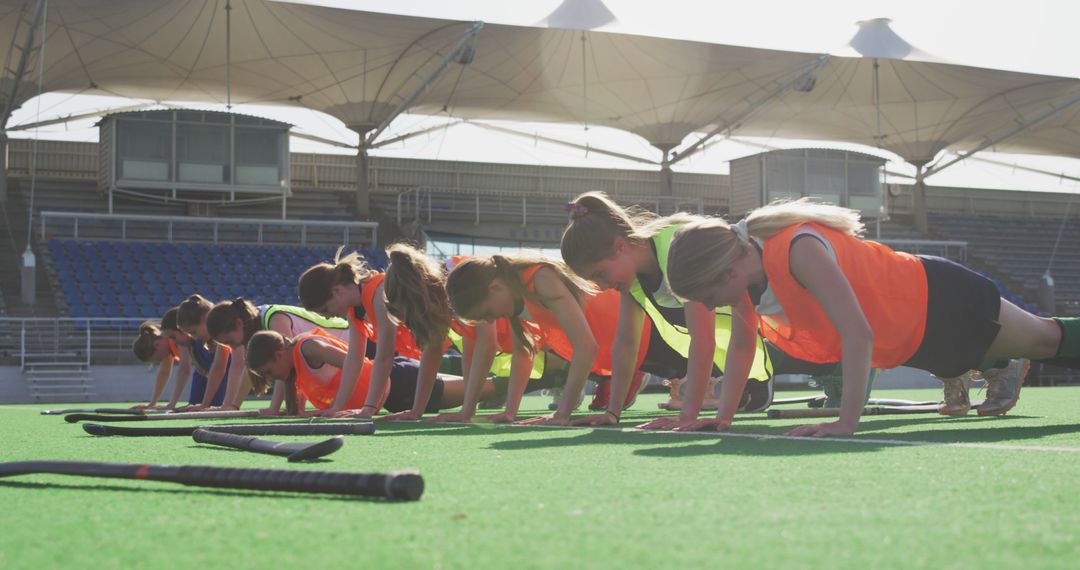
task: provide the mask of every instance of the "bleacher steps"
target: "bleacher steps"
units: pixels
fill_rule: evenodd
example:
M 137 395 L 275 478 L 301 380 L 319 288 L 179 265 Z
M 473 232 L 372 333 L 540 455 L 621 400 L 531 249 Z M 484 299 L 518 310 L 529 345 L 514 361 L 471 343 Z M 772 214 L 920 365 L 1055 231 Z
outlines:
M 36 402 L 47 402 L 51 403 L 64 402 L 93 401 L 96 397 L 93 383 L 93 379 L 89 366 L 84 363 L 40 362 L 26 364 L 23 371 L 29 395 Z

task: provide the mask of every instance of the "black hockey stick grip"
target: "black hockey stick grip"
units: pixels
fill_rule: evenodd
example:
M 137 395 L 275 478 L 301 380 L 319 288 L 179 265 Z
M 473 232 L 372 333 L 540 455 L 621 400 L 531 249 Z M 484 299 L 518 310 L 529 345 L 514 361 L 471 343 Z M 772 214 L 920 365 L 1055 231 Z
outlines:
M 291 470 L 210 467 L 206 466 L 180 466 L 175 472 L 158 477 L 153 466 L 149 471 L 147 479 L 164 479 L 192 486 L 337 494 L 383 498 L 390 500 L 418 500 L 423 493 L 424 483 L 419 473 L 414 471 L 404 471 L 385 473 L 361 473 Z

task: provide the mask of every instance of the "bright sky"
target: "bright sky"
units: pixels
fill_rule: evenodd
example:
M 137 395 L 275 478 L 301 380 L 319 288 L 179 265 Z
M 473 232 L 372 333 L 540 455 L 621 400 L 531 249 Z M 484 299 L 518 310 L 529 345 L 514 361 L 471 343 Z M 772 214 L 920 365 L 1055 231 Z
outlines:
M 637 0 L 606 0 L 605 5 L 619 19 L 603 30 L 796 51 L 838 53 L 856 30 L 856 21 L 884 17 L 892 19 L 892 28 L 908 42 L 937 57 L 959 64 L 1080 78 L 1080 36 L 1074 29 L 1080 18 L 1080 3 L 1066 0 L 985 1 L 899 0 L 752 1 L 666 0 L 662 3 Z M 460 125 L 373 152 L 381 156 L 620 168 L 652 168 L 644 165 L 528 139 L 492 133 L 470 125 Z M 392 13 L 520 25 L 535 25 L 561 4 L 558 0 L 304 0 L 308 3 Z M 928 181 L 935 185 L 1080 192 L 1080 183 L 967 160 Z M 639 137 L 611 129 L 534 123 L 501 124 L 515 129 L 656 159 L 659 153 Z M 129 104 L 133 101 L 102 97 L 49 94 L 27 103 L 13 115 L 10 126 Z M 358 138 L 333 117 L 312 111 L 267 106 L 233 106 L 239 112 L 265 116 L 292 123 L 301 131 L 355 145 Z M 727 173 L 727 160 L 763 151 L 762 146 L 790 148 L 807 144 L 799 140 L 755 139 L 746 144 L 736 140 L 724 142 L 676 166 L 678 170 Z M 1080 160 L 986 153 L 985 157 L 1080 177 Z M 97 140 L 92 119 L 39 129 L 41 138 L 75 140 Z M 445 123 L 447 119 L 405 115 L 396 120 L 383 136 L 388 138 L 420 128 Z M 350 152 L 344 149 L 293 138 L 292 150 L 304 152 Z M 914 170 L 901 163 L 891 163 L 889 170 L 908 173 Z M 12 137 L 33 136 L 34 131 L 12 132 Z M 867 151 L 852 145 L 827 145 Z M 199 103 L 197 108 L 224 109 Z M 819 140 L 809 145 L 824 146 Z

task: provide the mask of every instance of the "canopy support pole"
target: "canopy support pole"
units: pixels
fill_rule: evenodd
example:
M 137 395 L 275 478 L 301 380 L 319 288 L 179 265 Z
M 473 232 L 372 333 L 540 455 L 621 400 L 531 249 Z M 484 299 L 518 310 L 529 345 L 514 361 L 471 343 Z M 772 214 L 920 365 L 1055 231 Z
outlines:
M 925 171 L 923 170 L 925 163 L 920 162 L 915 165 L 917 169 L 915 183 L 913 191 L 913 223 L 916 229 L 923 234 L 929 233 L 926 199 Z
M 688 148 L 678 153 L 673 153 L 668 164 L 674 164 L 700 151 L 711 138 L 726 132 L 729 137 L 731 132 L 739 127 L 741 123 L 774 101 L 790 89 L 795 88 L 806 91 L 811 90 L 813 85 L 813 73 L 819 68 L 825 65 L 829 59 L 829 55 L 820 55 L 802 69 L 790 79 L 777 87 L 762 99 L 751 104 L 750 108 L 736 118 L 726 122 L 715 128 Z M 807 86 L 800 89 L 801 84 Z
M 940 165 L 934 164 L 926 169 L 923 177 L 929 177 L 972 156 L 1005 140 L 1025 131 L 1043 121 L 1080 102 L 1080 95 L 1076 95 L 1058 106 L 1050 105 L 1050 109 L 1044 112 L 1006 133 L 990 140 L 968 152 L 958 152 L 955 158 Z

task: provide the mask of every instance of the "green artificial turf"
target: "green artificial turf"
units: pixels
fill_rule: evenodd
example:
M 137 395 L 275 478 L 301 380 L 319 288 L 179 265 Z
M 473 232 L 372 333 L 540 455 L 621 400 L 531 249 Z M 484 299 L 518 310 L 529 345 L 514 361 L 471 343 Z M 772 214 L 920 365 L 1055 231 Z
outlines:
M 30 474 L 0 481 L 0 568 L 208 567 L 431 568 L 887 568 L 1074 568 L 1080 555 L 1079 453 L 1050 448 L 1080 449 L 1080 388 L 1028 388 L 1016 409 L 1004 418 L 912 416 L 866 417 L 856 439 L 989 443 L 989 448 L 824 441 L 766 440 L 728 436 L 557 429 L 378 423 L 378 435 L 350 437 L 340 452 L 312 465 L 289 464 L 282 458 L 199 445 L 187 438 L 96 438 L 57 417 L 37 414 L 45 405 L 0 407 L 1 460 L 53 459 L 364 471 L 418 468 L 426 480 L 426 494 L 418 503 L 393 503 L 311 495 L 200 489 L 165 483 Z M 766 420 L 763 414 L 739 415 L 733 432 L 780 434 L 800 420 Z M 647 395 L 624 416 L 624 428 L 657 415 L 659 395 Z M 935 391 L 878 391 L 879 397 L 939 398 Z M 527 397 L 522 407 L 534 414 L 546 408 L 547 398 Z M 117 425 L 178 425 L 179 421 Z

